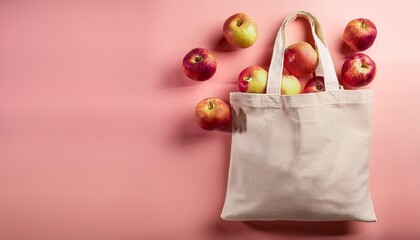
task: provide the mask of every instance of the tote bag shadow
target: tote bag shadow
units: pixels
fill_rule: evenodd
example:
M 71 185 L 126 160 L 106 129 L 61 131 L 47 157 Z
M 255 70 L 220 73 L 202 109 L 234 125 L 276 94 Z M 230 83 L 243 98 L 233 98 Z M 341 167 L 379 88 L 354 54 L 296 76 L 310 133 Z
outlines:
M 266 220 L 334 221 L 349 220 L 372 222 L 376 220 L 369 188 L 369 162 L 371 135 L 371 116 L 373 96 L 373 90 L 344 90 L 340 87 L 325 39 L 321 25 L 316 17 L 307 12 L 298 11 L 289 15 L 284 21 L 277 35 L 269 70 L 267 90 L 267 94 L 256 94 L 232 92 L 230 96 L 233 124 L 231 154 L 227 191 L 221 217 L 226 220 L 240 221 L 255 220 Z M 322 92 L 296 95 L 281 95 L 280 91 L 285 45 L 285 27 L 294 20 L 300 16 L 309 22 L 319 59 L 316 75 L 323 76 L 326 90 Z

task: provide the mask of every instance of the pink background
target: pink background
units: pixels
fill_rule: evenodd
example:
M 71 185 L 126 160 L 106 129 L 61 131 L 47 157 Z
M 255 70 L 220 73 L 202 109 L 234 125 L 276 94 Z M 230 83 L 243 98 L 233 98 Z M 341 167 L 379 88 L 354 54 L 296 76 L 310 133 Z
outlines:
M 420 0 L 393 1 L 281 1 L 277 0 L 263 1 L 164 1 L 70 0 L 58 1 L 0 0 L 0 240 L 97 239 L 105 240 L 148 239 L 321 239 L 328 236 L 343 239 L 420 239 L 420 107 L 419 80 L 420 33 L 417 24 L 420 20 Z M 237 74 L 250 64 L 268 67 L 275 34 L 285 16 L 293 11 L 302 9 L 315 13 L 323 23 L 331 52 L 338 71 L 348 51 L 342 44 L 342 32 L 347 23 L 354 18 L 367 17 L 377 24 L 379 34 L 374 45 L 365 52 L 376 61 L 378 68 L 377 77 L 369 87 L 375 90 L 371 168 L 371 187 L 378 223 L 341 222 L 337 223 L 275 222 L 225 222 L 219 218 L 225 195 L 230 146 L 230 133 L 228 128 L 222 131 L 205 132 L 194 123 L 194 107 L 201 99 L 213 96 L 228 99 L 229 91 L 235 91 Z M 225 19 L 236 12 L 247 12 L 258 22 L 259 38 L 255 45 L 246 50 L 233 50 L 222 38 L 222 26 Z M 195 82 L 182 75 L 181 60 L 190 49 L 200 46 L 213 50 L 218 62 L 218 68 L 214 77 L 206 82 Z M 288 41 L 307 39 L 307 26 L 299 20 L 288 29 Z

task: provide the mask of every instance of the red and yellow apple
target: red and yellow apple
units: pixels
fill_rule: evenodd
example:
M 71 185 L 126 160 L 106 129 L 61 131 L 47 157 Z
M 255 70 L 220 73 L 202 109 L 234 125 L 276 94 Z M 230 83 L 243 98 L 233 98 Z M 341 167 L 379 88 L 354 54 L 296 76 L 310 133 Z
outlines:
M 239 74 L 238 83 L 238 87 L 240 92 L 256 93 L 266 93 L 267 81 L 268 72 L 263 68 L 259 66 L 250 66 L 246 68 Z
M 312 78 L 306 83 L 306 84 L 302 92 L 303 93 L 311 93 L 316 92 L 325 91 L 324 78 L 325 77 L 320 76 L 316 76 Z
M 360 18 L 352 20 L 348 23 L 343 33 L 343 38 L 344 42 L 348 45 L 351 50 L 356 51 L 362 51 L 367 49 L 372 46 L 375 40 L 377 35 L 377 31 L 376 27 L 374 23 L 368 19 L 364 18 Z
M 231 117 L 230 110 L 230 106 L 225 102 L 219 98 L 213 97 L 204 99 L 197 104 L 195 110 L 195 118 L 198 125 L 202 128 L 206 130 L 214 130 L 219 129 L 225 126 L 229 123 Z
M 204 48 L 194 48 L 184 56 L 182 65 L 185 75 L 191 79 L 198 81 L 204 81 L 209 79 L 216 73 L 217 63 L 212 53 L 208 50 Z
M 356 53 L 347 57 L 341 69 L 342 79 L 348 86 L 356 88 L 365 86 L 371 82 L 375 78 L 376 72 L 376 64 L 368 55 L 360 53 Z
M 235 47 L 240 48 L 247 48 L 254 44 L 258 37 L 258 30 L 256 22 L 246 13 L 236 13 L 228 18 L 224 23 L 223 30 L 224 36 L 228 43 Z
M 302 41 L 297 43 L 292 44 L 286 48 L 284 55 L 284 65 L 288 72 L 294 76 L 299 77 L 307 75 L 315 71 L 318 63 L 318 55 L 314 48 L 307 42 Z
M 281 94 L 284 95 L 291 95 L 300 94 L 302 90 L 301 88 L 301 84 L 299 80 L 299 79 L 292 75 L 283 75 L 281 81 Z

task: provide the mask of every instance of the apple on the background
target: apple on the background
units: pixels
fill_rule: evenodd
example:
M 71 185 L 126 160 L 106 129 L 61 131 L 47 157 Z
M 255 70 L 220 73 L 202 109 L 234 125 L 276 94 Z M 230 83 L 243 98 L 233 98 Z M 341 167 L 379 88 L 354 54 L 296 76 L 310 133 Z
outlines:
M 311 93 L 316 92 L 325 91 L 324 78 L 323 76 L 316 76 L 312 78 L 306 83 L 306 84 L 302 92 L 303 93 Z
M 284 65 L 288 72 L 294 76 L 299 77 L 307 75 L 315 71 L 318 63 L 318 55 L 314 48 L 307 42 L 302 41 L 297 43 L 292 44 L 286 48 L 284 55 Z
M 228 43 L 235 47 L 240 48 L 247 48 L 254 44 L 258 37 L 258 30 L 256 22 L 246 13 L 236 13 L 228 18 L 224 23 L 223 30 L 224 36 Z
M 208 50 L 204 48 L 194 48 L 184 56 L 182 65 L 185 75 L 191 79 L 198 81 L 204 81 L 209 79 L 216 73 L 217 63 L 212 53 Z
M 348 56 L 343 64 L 341 71 L 342 79 L 348 86 L 356 88 L 365 86 L 371 82 L 375 78 L 376 72 L 376 65 L 374 61 L 367 55 L 362 53 L 356 53 Z
M 281 81 L 281 94 L 284 95 L 291 95 L 300 94 L 301 92 L 301 84 L 299 80 L 299 79 L 292 75 L 283 75 Z
M 343 38 L 344 42 L 348 45 L 351 50 L 356 51 L 362 51 L 367 49 L 372 46 L 375 40 L 377 35 L 377 31 L 376 27 L 374 23 L 368 19 L 364 18 L 359 18 L 353 20 L 348 23 L 345 29 L 343 34 Z
M 239 74 L 238 83 L 238 87 L 240 92 L 256 93 L 264 93 L 266 92 L 267 82 L 267 75 L 268 75 L 267 71 L 263 68 L 259 66 L 250 66 L 246 68 Z
M 230 106 L 225 102 L 219 98 L 213 97 L 204 99 L 198 103 L 195 109 L 195 118 L 197 123 L 202 129 L 209 130 L 214 130 L 219 129 L 225 126 L 229 123 L 231 116 L 230 110 Z

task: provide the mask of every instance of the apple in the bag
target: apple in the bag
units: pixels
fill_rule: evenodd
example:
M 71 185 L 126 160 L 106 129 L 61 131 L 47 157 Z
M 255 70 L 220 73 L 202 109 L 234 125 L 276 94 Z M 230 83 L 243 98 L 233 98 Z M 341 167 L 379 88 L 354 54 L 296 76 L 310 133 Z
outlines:
M 302 41 L 297 43 L 292 44 L 285 49 L 284 58 L 284 65 L 288 72 L 294 76 L 299 77 L 307 75 L 315 71 L 318 63 L 318 55 L 314 48 L 307 42 Z
M 376 64 L 367 54 L 357 53 L 352 55 L 348 56 L 343 64 L 341 71 L 343 81 L 349 86 L 357 88 L 357 87 L 361 87 L 365 86 L 371 82 L 375 78 L 376 72 Z
M 284 95 L 291 95 L 300 94 L 302 90 L 301 89 L 301 84 L 299 80 L 299 79 L 292 75 L 283 75 L 281 81 L 281 94 Z
M 377 35 L 377 31 L 376 27 L 374 23 L 368 19 L 364 18 L 359 18 L 353 20 L 348 23 L 345 29 L 343 34 L 343 38 L 344 42 L 348 45 L 351 50 L 356 51 L 362 51 L 367 49 L 372 46 L 375 40 Z
M 250 66 L 246 68 L 239 74 L 238 83 L 238 85 L 239 91 L 243 92 L 254 93 L 264 93 L 266 92 L 267 82 L 267 75 L 268 75 L 267 71 L 263 68 L 259 66 Z
M 240 48 L 247 48 L 254 44 L 258 37 L 258 30 L 256 22 L 246 13 L 236 13 L 228 18 L 224 23 L 223 30 L 224 36 L 228 43 L 235 47 Z
M 316 76 L 312 78 L 306 83 L 306 84 L 302 92 L 303 93 L 311 93 L 316 92 L 325 91 L 324 78 L 325 77 L 320 76 Z
M 216 71 L 217 65 L 215 58 L 212 53 L 208 50 L 204 48 L 194 48 L 184 56 L 182 65 L 185 75 L 191 79 L 198 81 L 202 81 L 210 79 L 214 75 Z
M 213 97 L 204 99 L 198 103 L 195 109 L 195 118 L 198 125 L 202 128 L 206 130 L 212 130 L 219 129 L 223 127 L 229 123 L 231 116 L 230 110 L 230 106 L 225 102 L 219 98 Z

